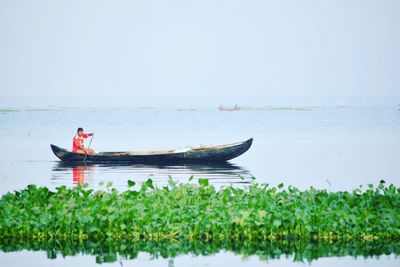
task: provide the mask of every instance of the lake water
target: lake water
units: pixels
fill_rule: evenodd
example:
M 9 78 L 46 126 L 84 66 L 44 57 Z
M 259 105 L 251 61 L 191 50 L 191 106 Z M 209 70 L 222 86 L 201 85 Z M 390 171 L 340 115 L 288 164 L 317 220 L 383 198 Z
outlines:
M 169 176 L 183 183 L 188 181 L 191 175 L 195 178 L 190 183 L 197 183 L 197 178 L 210 178 L 210 183 L 218 187 L 227 185 L 244 186 L 252 182 L 292 185 L 304 190 L 311 186 L 335 191 L 352 189 L 369 183 L 378 184 L 381 179 L 400 187 L 400 106 L 280 107 L 251 107 L 238 111 L 222 112 L 213 107 L 189 108 L 80 108 L 51 106 L 38 108 L 26 107 L 21 108 L 5 107 L 0 110 L 0 146 L 3 152 L 0 156 L 0 194 L 24 188 L 30 183 L 53 188 L 62 185 L 73 186 L 78 183 L 88 182 L 92 188 L 97 188 L 100 181 L 111 181 L 118 190 L 126 189 L 128 179 L 136 181 L 138 185 L 150 177 L 158 185 L 165 184 Z M 50 143 L 70 149 L 73 137 L 77 127 L 82 127 L 88 132 L 96 132 L 91 146 L 98 151 L 134 151 L 183 148 L 189 146 L 232 143 L 254 137 L 254 142 L 249 151 L 229 163 L 216 166 L 200 165 L 153 166 L 145 165 L 109 165 L 99 164 L 83 166 L 71 166 L 63 164 L 55 157 L 50 149 Z M 222 251 L 212 256 L 198 256 L 182 255 L 172 259 L 152 259 L 145 253 L 134 260 L 120 260 L 123 265 L 205 266 L 214 266 L 229 262 L 233 265 L 263 265 L 267 263 L 253 256 L 245 257 Z M 15 266 L 24 265 L 29 258 L 29 263 L 38 266 L 60 266 L 96 265 L 93 255 L 84 255 L 47 260 L 44 252 L 23 251 L 6 253 L 0 251 L 0 262 Z M 400 262 L 394 254 L 378 258 L 329 257 L 312 261 L 313 266 L 326 265 L 330 266 L 341 265 L 381 264 L 396 265 Z M 293 257 L 267 260 L 277 265 L 304 265 L 304 263 L 293 263 Z

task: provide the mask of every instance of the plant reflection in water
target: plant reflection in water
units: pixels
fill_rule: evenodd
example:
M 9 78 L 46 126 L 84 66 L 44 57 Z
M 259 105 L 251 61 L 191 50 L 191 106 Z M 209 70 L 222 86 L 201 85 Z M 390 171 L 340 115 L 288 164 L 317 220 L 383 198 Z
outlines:
M 173 263 L 173 258 L 182 255 L 207 256 L 215 254 L 219 252 L 226 251 L 245 256 L 258 256 L 260 260 L 267 260 L 278 259 L 282 257 L 292 257 L 295 262 L 311 262 L 320 258 L 327 257 L 342 257 L 347 256 L 367 258 L 391 254 L 400 255 L 400 243 L 395 241 L 387 242 L 378 241 L 364 242 L 324 242 L 326 241 L 311 242 L 288 240 L 251 242 L 245 241 L 223 241 L 215 240 L 206 242 L 197 240 L 195 241 L 181 240 L 165 241 L 144 241 L 120 242 L 106 241 L 108 242 L 82 241 L 38 241 L 30 242 L 17 239 L 0 240 L 0 251 L 9 252 L 25 250 L 36 251 L 46 251 L 48 259 L 54 259 L 60 256 L 65 257 L 83 254 L 96 256 L 96 263 L 115 262 L 121 258 L 126 259 L 133 259 L 137 258 L 140 252 L 145 252 L 150 254 L 154 258 L 169 258 Z

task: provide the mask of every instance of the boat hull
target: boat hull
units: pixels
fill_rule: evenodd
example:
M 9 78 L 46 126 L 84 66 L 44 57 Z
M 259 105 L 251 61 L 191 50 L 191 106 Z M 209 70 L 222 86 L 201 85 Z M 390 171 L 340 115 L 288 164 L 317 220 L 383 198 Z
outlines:
M 186 151 L 173 150 L 167 151 L 132 152 L 102 152 L 86 156 L 86 162 L 117 162 L 140 163 L 152 164 L 179 163 L 190 163 L 213 162 L 224 162 L 237 157 L 243 154 L 251 147 L 253 139 L 251 138 L 246 141 L 232 144 L 201 148 L 193 148 Z M 70 162 L 79 162 L 85 161 L 85 155 L 72 152 L 52 144 L 50 145 L 53 152 L 61 161 Z

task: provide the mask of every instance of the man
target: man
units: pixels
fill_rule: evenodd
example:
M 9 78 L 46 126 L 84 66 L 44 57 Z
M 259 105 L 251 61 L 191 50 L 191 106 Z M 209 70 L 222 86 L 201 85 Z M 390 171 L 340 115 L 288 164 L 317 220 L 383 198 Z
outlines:
M 76 153 L 85 154 L 94 154 L 95 152 L 93 149 L 84 147 L 84 139 L 88 137 L 89 136 L 93 136 L 93 133 L 91 133 L 87 134 L 83 132 L 83 128 L 79 127 L 77 130 L 77 134 L 73 137 L 73 146 L 72 151 Z

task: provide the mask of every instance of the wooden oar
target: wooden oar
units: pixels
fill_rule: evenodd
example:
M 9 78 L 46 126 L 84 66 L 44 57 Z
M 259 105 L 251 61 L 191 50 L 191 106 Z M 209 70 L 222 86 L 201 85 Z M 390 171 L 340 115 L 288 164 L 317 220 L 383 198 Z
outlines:
M 93 131 L 91 138 L 90 143 L 89 141 L 89 145 L 87 149 L 88 150 L 89 150 L 93 139 L 94 133 Z M 87 153 L 85 153 L 84 162 L 86 162 Z

